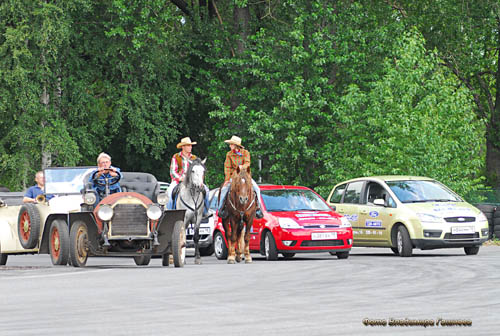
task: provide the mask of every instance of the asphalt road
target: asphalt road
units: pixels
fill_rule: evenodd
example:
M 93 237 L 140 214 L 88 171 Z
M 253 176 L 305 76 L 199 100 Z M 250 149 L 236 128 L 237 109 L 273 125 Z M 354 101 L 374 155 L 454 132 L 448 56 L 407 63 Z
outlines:
M 47 255 L 33 256 L 10 256 L 6 266 L 0 266 L 0 335 L 254 335 L 258 336 L 283 335 L 498 335 L 500 324 L 500 246 L 483 246 L 477 256 L 465 256 L 462 249 L 416 251 L 413 258 L 399 258 L 387 249 L 354 248 L 348 260 L 340 260 L 327 254 L 297 255 L 294 259 L 269 262 L 254 254 L 254 263 L 229 265 L 212 257 L 204 257 L 202 265 L 194 265 L 194 258 L 188 258 L 185 268 L 161 267 L 161 259 L 153 259 L 149 266 L 137 267 L 131 258 L 90 258 L 87 268 L 53 267 Z M 440 325 L 422 326 L 403 326 L 408 323 L 432 323 Z M 446 322 L 454 324 L 471 322 L 471 326 L 442 326 Z M 386 323 L 386 326 L 364 326 L 363 321 L 370 323 Z

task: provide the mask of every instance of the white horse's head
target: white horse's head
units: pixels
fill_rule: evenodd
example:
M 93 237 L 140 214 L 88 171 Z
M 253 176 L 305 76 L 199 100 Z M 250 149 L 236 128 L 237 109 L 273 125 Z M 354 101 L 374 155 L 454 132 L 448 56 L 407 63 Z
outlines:
M 201 164 L 198 163 L 197 160 L 191 162 L 192 167 L 191 172 L 191 183 L 197 187 L 198 188 L 202 188 L 204 184 L 204 179 L 205 169 L 204 165 L 206 161 L 206 159 L 205 159 L 201 161 Z

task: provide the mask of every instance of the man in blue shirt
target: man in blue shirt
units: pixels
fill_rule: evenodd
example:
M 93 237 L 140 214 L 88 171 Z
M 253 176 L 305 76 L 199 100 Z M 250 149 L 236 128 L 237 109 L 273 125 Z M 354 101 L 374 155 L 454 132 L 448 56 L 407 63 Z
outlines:
M 111 157 L 103 152 L 98 155 L 97 162 L 98 168 L 90 175 L 89 180 L 92 184 L 94 190 L 96 191 L 98 198 L 97 203 L 101 199 L 105 197 L 105 179 L 107 178 L 111 184 L 112 183 L 115 182 L 117 178 L 121 179 L 122 176 L 119 168 L 111 166 Z M 109 193 L 112 194 L 117 192 L 121 192 L 121 188 L 119 182 L 109 186 Z M 97 180 L 92 180 L 94 176 Z
M 45 182 L 44 175 L 43 171 L 40 171 L 36 173 L 35 178 L 36 185 L 32 186 L 33 187 L 28 188 L 24 196 L 23 201 L 25 203 L 38 203 L 36 199 L 38 195 L 43 195 L 44 193 L 44 184 Z M 54 195 L 46 195 L 46 200 L 50 200 L 53 196 Z

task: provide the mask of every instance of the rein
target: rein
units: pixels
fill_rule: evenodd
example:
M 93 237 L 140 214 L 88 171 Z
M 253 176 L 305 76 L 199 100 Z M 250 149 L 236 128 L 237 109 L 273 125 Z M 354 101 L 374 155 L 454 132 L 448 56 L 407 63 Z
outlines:
M 235 211 L 239 213 L 240 217 L 240 225 L 242 225 L 244 221 L 244 216 L 245 212 L 249 210 L 252 205 L 254 204 L 256 197 L 256 195 L 255 194 L 252 200 L 246 209 L 242 211 L 237 209 L 231 200 L 231 197 L 228 197 L 229 203 L 233 209 Z M 253 195 L 253 190 L 252 193 Z M 229 192 L 230 194 L 230 191 Z

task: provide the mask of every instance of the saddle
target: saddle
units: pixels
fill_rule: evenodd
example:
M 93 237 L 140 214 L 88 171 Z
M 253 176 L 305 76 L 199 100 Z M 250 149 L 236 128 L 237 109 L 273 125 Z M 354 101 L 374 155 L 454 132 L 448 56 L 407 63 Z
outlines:
M 180 187 L 180 183 L 176 185 L 172 191 L 172 199 L 173 209 L 176 209 L 176 205 L 177 199 L 179 193 Z M 204 187 L 203 189 L 202 191 L 203 197 L 204 200 L 206 196 L 206 191 Z

